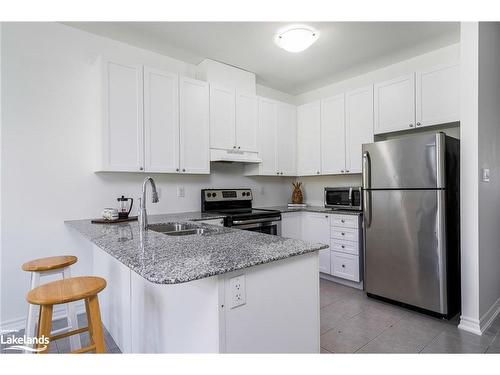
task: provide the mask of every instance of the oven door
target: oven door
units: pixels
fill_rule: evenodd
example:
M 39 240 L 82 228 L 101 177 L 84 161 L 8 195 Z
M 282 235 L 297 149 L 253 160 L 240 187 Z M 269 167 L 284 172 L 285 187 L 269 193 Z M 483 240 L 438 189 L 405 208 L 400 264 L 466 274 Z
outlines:
M 256 219 L 254 220 L 248 220 L 234 221 L 232 227 L 234 228 L 262 233 L 280 236 L 281 234 L 281 221 L 276 220 L 271 222 L 269 219 Z

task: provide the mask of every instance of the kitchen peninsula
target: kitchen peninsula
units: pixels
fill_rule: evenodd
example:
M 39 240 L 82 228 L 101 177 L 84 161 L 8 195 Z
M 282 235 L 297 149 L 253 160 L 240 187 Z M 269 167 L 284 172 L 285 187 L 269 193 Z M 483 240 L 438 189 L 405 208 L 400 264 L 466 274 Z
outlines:
M 288 352 L 319 353 L 319 305 L 318 250 L 325 249 L 326 245 L 318 244 L 207 224 L 221 218 L 215 215 L 198 213 L 166 215 L 150 215 L 149 220 L 152 229 L 141 233 L 137 222 L 109 225 L 90 224 L 90 220 L 67 221 L 67 224 L 93 243 L 93 274 L 106 278 L 108 286 L 100 298 L 103 323 L 124 353 L 253 352 Z M 197 234 L 183 235 L 161 233 L 162 223 L 174 223 Z

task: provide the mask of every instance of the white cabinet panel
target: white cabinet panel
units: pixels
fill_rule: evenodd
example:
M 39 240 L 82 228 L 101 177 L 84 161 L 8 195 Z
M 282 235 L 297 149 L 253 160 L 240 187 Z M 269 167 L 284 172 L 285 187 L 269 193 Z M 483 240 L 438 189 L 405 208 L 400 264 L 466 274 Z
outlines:
M 102 138 L 102 161 L 101 170 L 116 171 L 140 171 L 144 169 L 143 161 L 144 157 L 143 140 L 143 82 L 142 65 L 114 62 L 105 60 L 103 64 L 104 98 L 104 122 Z
M 360 281 L 360 272 L 359 257 L 354 255 L 336 252 L 337 251 L 331 251 L 331 265 L 332 275 L 338 277 L 358 282 Z
M 144 102 L 145 150 L 145 171 L 150 172 L 175 172 L 179 164 L 179 107 L 178 76 L 175 74 L 147 67 L 144 67 Z
M 440 66 L 417 72 L 416 77 L 416 127 L 427 126 L 452 122 L 459 121 L 459 87 L 460 83 L 459 74 L 459 64 Z
M 240 150 L 245 151 L 257 152 L 258 150 L 257 144 L 258 124 L 258 98 L 254 95 L 240 93 L 236 93 L 236 130 L 235 128 L 236 139 L 235 144 Z
M 374 139 L 373 126 L 373 85 L 365 87 L 349 92 L 345 94 L 346 122 L 345 130 L 346 134 L 345 138 L 346 148 L 346 173 L 362 173 L 362 143 L 372 143 Z
M 235 146 L 235 90 L 223 88 L 210 84 L 210 148 L 229 149 L 233 149 Z
M 359 225 L 359 219 L 357 215 L 348 215 L 332 214 L 331 225 L 336 227 L 355 228 L 357 229 Z
M 276 147 L 277 112 L 277 103 L 271 100 L 263 98 L 260 98 L 259 103 L 259 156 L 262 160 L 260 167 L 260 174 L 265 175 L 274 175 L 278 174 L 277 168 Z
M 277 133 L 276 135 L 277 170 L 281 175 L 288 176 L 295 176 L 297 172 L 296 164 L 297 132 L 296 111 L 296 107 L 285 103 L 277 103 Z
M 358 229 L 352 228 L 346 228 L 332 227 L 331 232 L 331 237 L 335 239 L 338 239 L 352 241 L 359 241 L 359 233 Z
M 319 175 L 321 170 L 321 134 L 320 123 L 321 125 L 320 101 L 314 102 L 299 106 L 297 110 L 298 141 L 297 146 L 297 165 L 298 175 Z
M 359 255 L 359 243 L 357 242 L 348 241 L 342 240 L 332 239 L 331 244 L 331 250 L 333 251 L 351 254 L 354 255 Z
M 302 239 L 302 212 L 292 212 L 290 213 L 282 213 L 281 230 L 281 236 L 283 237 L 295 239 Z
M 302 237 L 304 241 L 319 243 L 330 245 L 330 216 L 325 214 L 318 213 L 304 212 L 303 214 L 302 229 Z M 330 274 L 331 261 L 330 256 L 330 250 L 329 248 L 319 251 L 320 263 L 320 272 Z
M 184 173 L 207 174 L 210 172 L 209 136 L 209 92 L 208 83 L 184 77 L 180 79 L 180 171 Z
M 391 80 L 375 84 L 374 103 L 375 101 L 375 134 L 384 133 L 414 128 L 415 124 L 415 75 L 412 73 Z
M 345 134 L 345 107 L 344 94 L 341 94 L 321 101 L 321 158 L 322 174 L 337 174 L 344 173 L 346 168 L 345 159 L 346 161 Z

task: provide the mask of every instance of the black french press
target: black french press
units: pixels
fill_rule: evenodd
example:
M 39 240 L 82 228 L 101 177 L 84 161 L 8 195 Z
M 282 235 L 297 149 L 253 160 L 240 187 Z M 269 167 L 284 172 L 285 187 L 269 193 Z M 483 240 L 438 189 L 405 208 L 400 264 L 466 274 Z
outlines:
M 119 219 L 127 219 L 132 209 L 133 203 L 133 198 L 126 198 L 122 195 L 121 197 L 117 198 L 118 203 L 119 201 L 119 206 L 118 211 Z M 130 201 L 130 205 L 128 205 L 127 201 Z

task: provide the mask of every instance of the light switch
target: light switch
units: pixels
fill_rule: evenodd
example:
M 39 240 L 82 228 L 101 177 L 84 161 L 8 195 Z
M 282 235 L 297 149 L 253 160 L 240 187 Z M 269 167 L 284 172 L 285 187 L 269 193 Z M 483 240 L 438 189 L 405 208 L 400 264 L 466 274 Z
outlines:
M 483 168 L 482 171 L 482 181 L 485 182 L 490 182 L 490 169 L 488 168 Z

